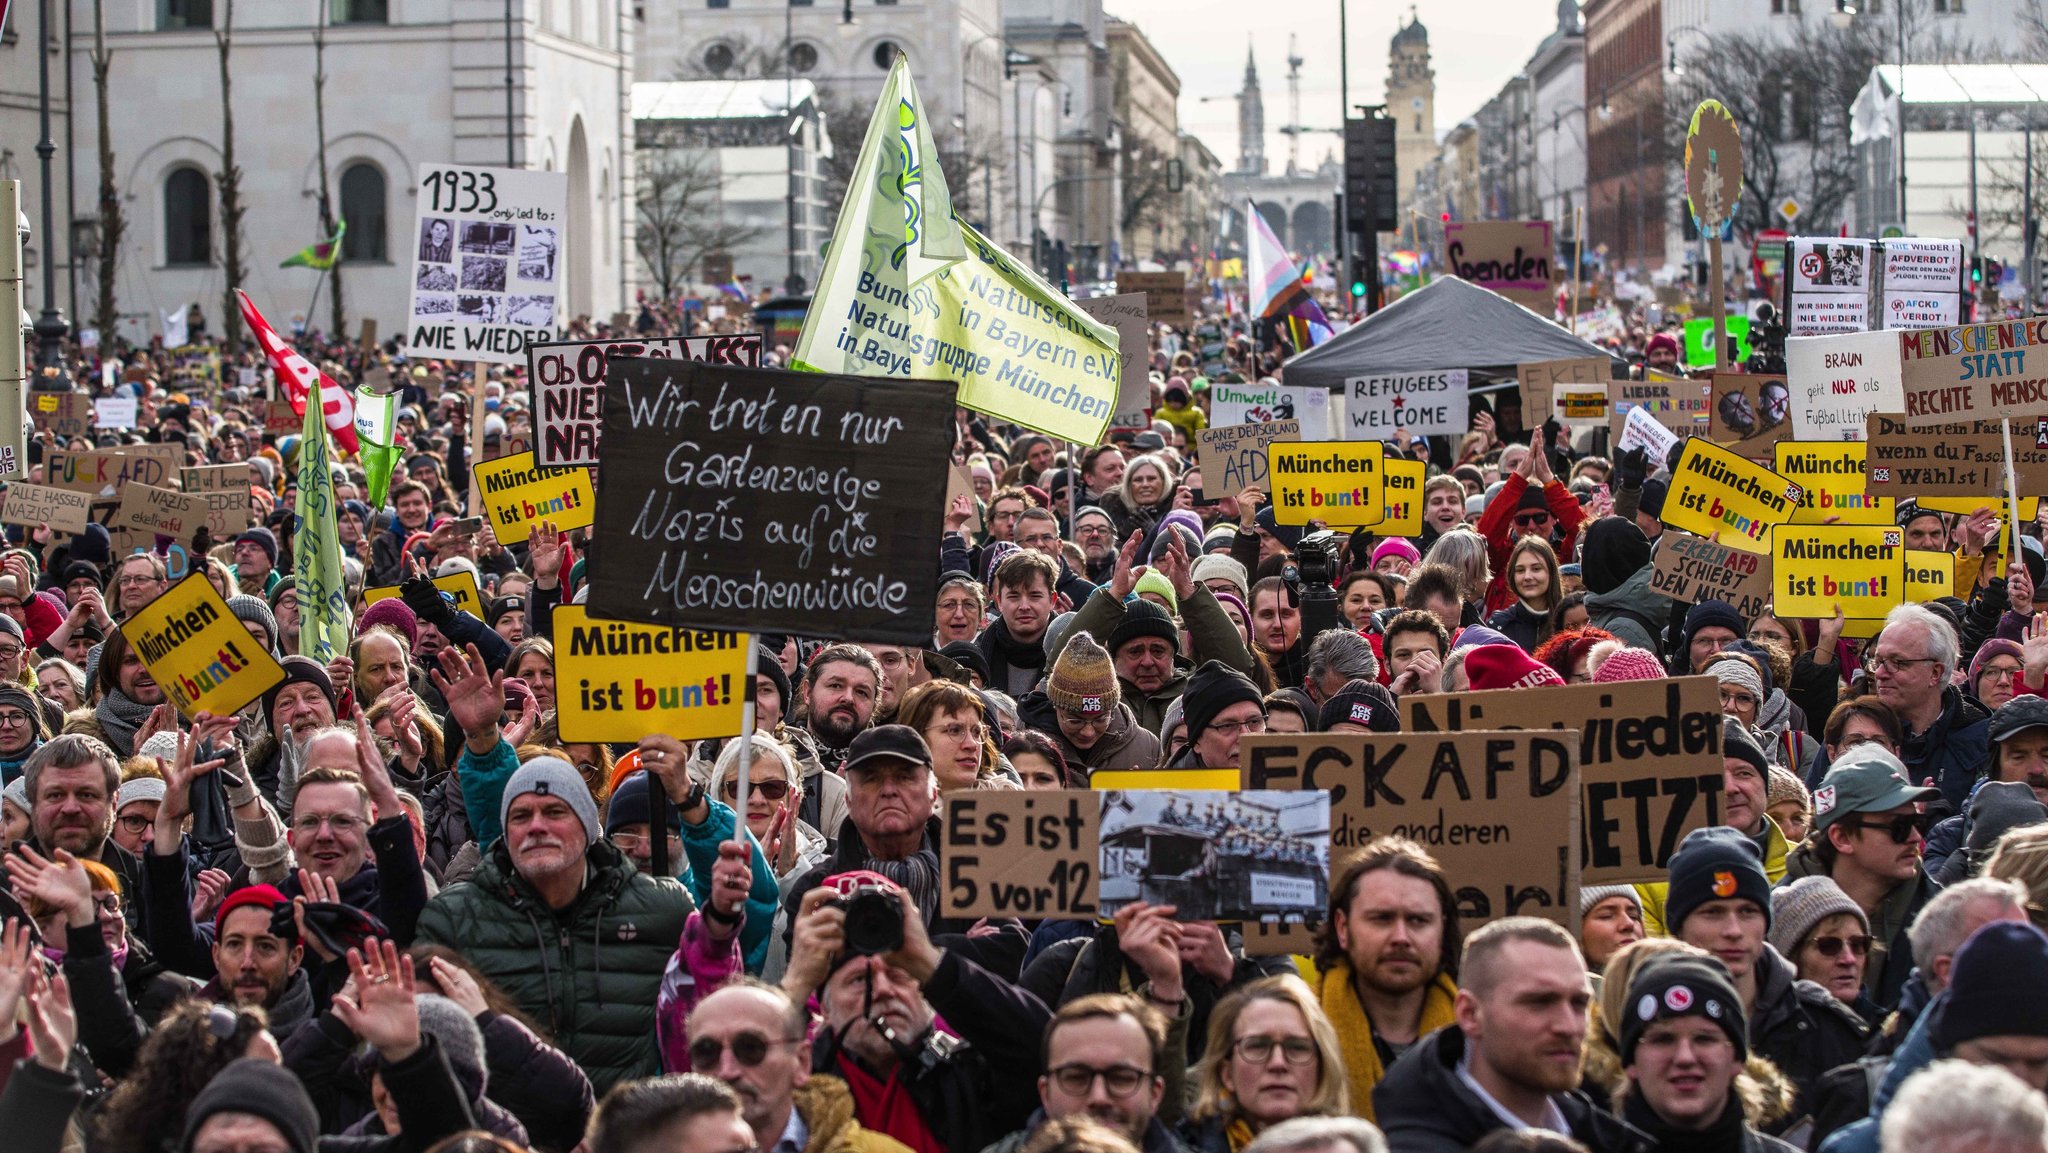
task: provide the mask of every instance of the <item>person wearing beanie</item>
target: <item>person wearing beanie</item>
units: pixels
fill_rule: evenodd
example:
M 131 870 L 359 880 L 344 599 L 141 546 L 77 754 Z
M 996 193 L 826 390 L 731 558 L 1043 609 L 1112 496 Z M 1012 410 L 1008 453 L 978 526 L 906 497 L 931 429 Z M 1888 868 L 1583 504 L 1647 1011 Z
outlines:
M 469 880 L 440 891 L 419 914 L 416 942 L 456 948 L 554 1039 L 555 1045 L 584 1067 L 599 1095 L 617 1083 L 659 1072 L 654 1009 L 664 972 L 694 905 L 689 887 L 641 872 L 621 849 L 603 837 L 597 805 L 578 768 L 555 756 L 536 757 L 522 765 L 495 727 L 503 702 L 482 662 L 468 662 L 446 692 L 451 714 L 464 731 L 467 747 L 460 764 L 465 803 L 484 855 Z M 680 798 L 668 787 L 684 826 L 704 825 L 714 859 L 734 827 L 730 808 L 720 813 L 699 785 Z M 636 754 L 659 774 L 668 763 L 681 775 L 687 759 L 680 741 L 652 736 Z M 748 892 L 718 893 L 720 913 L 741 921 Z M 773 875 L 757 857 L 754 876 L 773 886 Z M 549 932 L 536 932 L 535 915 L 552 922 Z
M 1171 616 L 1178 616 L 1178 606 L 1172 582 L 1157 568 L 1149 568 L 1133 582 L 1133 595 L 1142 600 L 1149 601 L 1162 608 Z
M 1814 1090 L 1824 1072 L 1854 1059 L 1862 1052 L 1865 1030 L 1862 1020 L 1824 987 L 1800 979 L 1793 965 L 1770 945 L 1767 938 L 1772 924 L 1771 891 L 1756 842 L 1733 828 L 1717 826 L 1691 831 L 1672 858 L 1664 915 L 1677 939 L 1713 954 L 1728 970 L 1745 1007 L 1753 1048 L 1773 1061 L 1796 1088 L 1796 1104 L 1784 1124 L 1811 1112 Z
M 1800 978 L 1819 984 L 1873 1026 L 1884 1016 L 1863 994 L 1864 975 L 1871 943 L 1868 918 L 1831 878 L 1810 875 L 1792 880 L 1772 891 L 1773 917 L 1768 939 L 1771 946 L 1792 963 Z
M 1662 679 L 1668 672 L 1655 654 L 1645 649 L 1629 646 L 1609 651 L 1593 671 L 1592 683 L 1614 683 Z
M 1161 762 L 1158 738 L 1140 725 L 1133 710 L 1123 702 L 1123 689 L 1110 655 L 1086 629 L 1075 628 L 1071 632 L 1048 677 L 1044 691 L 1027 695 L 1018 702 L 1019 717 L 1026 726 L 1055 738 L 1069 766 L 1082 774 L 1101 769 L 1153 768 Z
M 155 818 L 166 793 L 165 781 L 157 777 L 139 776 L 124 782 L 114 796 L 114 825 L 110 836 L 113 841 L 132 854 L 143 856 L 152 840 Z
M 1076 511 L 1070 531 L 1071 538 L 1082 553 L 1085 564 L 1084 576 L 1090 581 L 1101 584 L 1109 580 L 1118 559 L 1120 542 L 1116 535 L 1116 526 L 1109 513 L 1094 504 L 1084 504 Z
M 2015 1064 L 2006 1054 L 2023 1051 L 2029 1055 L 2030 1082 L 2037 1091 L 2048 1090 L 2048 1003 L 2038 992 L 2048 977 L 2048 936 L 2028 922 L 1996 921 L 1977 929 L 1955 954 L 1945 997 L 1931 1009 L 1930 1040 L 1936 1053 L 1983 1064 Z
M 792 685 L 776 654 L 764 645 L 758 645 L 755 679 L 755 720 L 757 732 L 775 733 L 792 709 Z
M 1686 613 L 1679 643 L 1672 657 L 1673 672 L 1679 674 L 1700 673 L 1713 655 L 1747 636 L 1747 623 L 1733 606 L 1722 601 L 1709 599 L 1697 602 Z
M 236 581 L 242 592 L 264 599 L 283 577 L 276 570 L 279 553 L 279 544 L 275 534 L 268 528 L 259 525 L 245 530 L 233 540 L 233 553 Z
M 1644 347 L 1644 358 L 1638 370 L 1645 374 L 1651 371 L 1668 374 L 1678 371 L 1681 352 L 1677 338 L 1671 332 L 1659 331 L 1649 337 Z M 1647 375 L 1639 375 L 1637 379 L 1647 379 Z
M 1985 640 L 1970 661 L 1967 682 L 1968 691 L 1982 704 L 1995 711 L 2013 699 L 2023 684 L 2024 668 L 2023 650 L 2018 642 L 2000 637 Z
M 1613 955 L 1627 945 L 1643 938 L 1642 907 L 1635 890 L 1627 885 L 1585 886 L 1580 889 L 1578 936 L 1589 970 L 1594 976 L 1597 990 L 1600 975 Z
M 1768 768 L 1766 783 L 1766 810 L 1769 817 L 1779 828 L 1789 843 L 1797 843 L 1804 840 L 1810 829 L 1812 808 L 1810 794 L 1799 777 L 1784 768 L 1775 765 Z
M 320 1144 L 320 1117 L 300 1078 L 277 1062 L 261 1057 L 245 1057 L 230 1063 L 206 1083 L 187 1108 L 179 1148 L 185 1153 L 247 1147 L 284 1149 L 290 1153 L 316 1153 Z M 413 1041 L 410 1056 L 416 1056 L 419 1042 Z
M 1605 630 L 1629 646 L 1661 654 L 1663 631 L 1673 612 L 1673 601 L 1652 589 L 1651 545 L 1637 524 L 1618 515 L 1598 519 L 1586 530 L 1584 546 L 1580 553 L 1581 576 L 1587 595 L 1585 602 L 1589 624 Z
M 485 621 L 487 625 L 509 644 L 517 646 L 526 637 L 527 603 L 523 595 L 493 597 L 486 611 Z
M 392 629 L 405 639 L 408 653 L 417 653 L 419 645 L 419 622 L 417 616 L 401 597 L 391 596 L 368 605 L 358 617 L 357 630 L 359 635 L 381 624 Z
M 336 704 L 335 690 L 325 666 L 309 657 L 292 654 L 279 661 L 285 677 L 262 696 L 262 716 L 269 722 L 271 734 L 282 741 L 286 727 L 291 727 L 300 741 L 315 729 L 334 724 Z
M 278 653 L 281 639 L 278 622 L 270 606 L 261 599 L 242 593 L 238 593 L 226 599 L 231 613 L 247 627 L 252 636 L 263 644 L 264 649 L 274 655 Z
M 1995 709 L 1986 727 L 1988 755 L 1987 781 L 2024 784 L 2044 803 L 2048 805 L 2048 698 L 2021 694 Z M 1928 835 L 1923 859 L 1928 873 L 1943 885 L 1973 874 L 1985 861 L 1964 852 L 1972 823 L 1969 816 L 1985 786 L 1979 783 L 1965 812 L 1942 819 Z M 1992 823 L 2008 828 L 2027 823 L 2025 809 L 2004 803 Z
M 31 829 L 31 807 L 27 799 L 25 778 L 16 776 L 0 790 L 0 845 L 10 845 L 28 839 Z
M 1390 537 L 1377 543 L 1370 553 L 1370 567 L 1376 572 L 1385 572 L 1394 567 L 1397 562 L 1404 562 L 1409 566 L 1420 565 L 1423 556 L 1413 543 L 1402 537 Z
M 1191 566 L 1190 575 L 1195 582 L 1206 586 L 1214 593 L 1230 592 L 1241 602 L 1249 600 L 1250 580 L 1245 567 L 1232 556 L 1219 554 L 1208 554 L 1196 559 Z M 1227 524 L 1223 529 L 1229 532 Z
M 1552 669 L 1536 661 L 1518 646 L 1494 644 L 1470 649 L 1465 659 L 1466 674 L 1471 690 L 1524 689 L 1547 687 L 1563 687 L 1566 682 Z
M 1144 578 L 1155 577 L 1173 597 L 1173 611 L 1140 594 L 1147 586 L 1120 561 L 1110 581 L 1087 598 L 1075 615 L 1069 636 L 1085 631 L 1100 641 L 1112 658 L 1124 703 L 1141 729 L 1160 734 L 1166 709 L 1187 690 L 1190 670 L 1198 663 L 1215 659 L 1249 677 L 1254 667 L 1245 639 L 1210 587 L 1189 568 L 1186 576 L 1169 579 L 1157 569 L 1145 573 Z M 1185 629 L 1190 653 L 1182 656 L 1182 629 Z M 1177 626 L 1172 612 L 1177 610 L 1180 620 Z
M 1658 1149 L 1673 1153 L 1790 1153 L 1799 1148 L 1753 1129 L 1746 1107 L 1756 1088 L 1743 1071 L 1749 1055 L 1748 1027 L 1727 969 L 1713 958 L 1683 950 L 1652 955 L 1631 973 L 1625 1000 L 1626 1011 L 1618 1026 L 1625 1081 L 1619 1108 L 1622 1119 L 1651 1138 Z
M 1814 792 L 1812 827 L 1808 839 L 1788 857 L 1788 877 L 1819 875 L 1831 877 L 1865 913 L 1873 941 L 1864 984 L 1871 1000 L 1886 1010 L 1894 1007 L 1913 965 L 1907 929 L 1938 889 L 1921 863 L 1928 823 L 1922 806 L 1940 796 L 1938 789 L 1912 785 L 1899 758 L 1871 741 L 1842 752 Z
M 1189 677 L 1183 699 L 1188 747 L 1167 766 L 1173 768 L 1224 767 L 1237 765 L 1237 743 L 1243 734 L 1264 732 L 1264 702 L 1255 684 L 1245 675 L 1217 660 L 1206 661 Z
M 1768 884 L 1774 884 L 1786 874 L 1790 844 L 1782 830 L 1768 817 L 1766 784 L 1769 767 L 1763 751 L 1748 728 L 1730 716 L 1722 719 L 1722 790 L 1719 802 L 1724 827 L 1750 839 L 1762 861 Z M 1640 884 L 1636 887 L 1643 904 L 1646 928 L 1649 936 L 1679 935 L 1667 907 L 1668 885 L 1661 883 Z
M 1398 732 L 1401 728 L 1397 705 L 1391 693 L 1373 680 L 1351 680 L 1324 703 L 1316 718 L 1315 731 L 1355 734 Z

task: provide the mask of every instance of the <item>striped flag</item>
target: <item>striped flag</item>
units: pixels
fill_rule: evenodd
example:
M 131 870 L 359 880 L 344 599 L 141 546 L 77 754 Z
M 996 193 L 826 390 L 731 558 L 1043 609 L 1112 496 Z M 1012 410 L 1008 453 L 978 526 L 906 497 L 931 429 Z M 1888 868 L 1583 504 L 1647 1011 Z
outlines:
M 311 365 L 303 356 L 281 339 L 246 294 L 238 289 L 237 295 L 244 319 L 267 356 L 296 414 L 304 416 L 309 395 L 317 391 L 324 395 L 325 427 L 333 433 L 337 444 L 347 453 L 356 454 L 360 449 L 354 424 L 354 401 L 351 393 Z

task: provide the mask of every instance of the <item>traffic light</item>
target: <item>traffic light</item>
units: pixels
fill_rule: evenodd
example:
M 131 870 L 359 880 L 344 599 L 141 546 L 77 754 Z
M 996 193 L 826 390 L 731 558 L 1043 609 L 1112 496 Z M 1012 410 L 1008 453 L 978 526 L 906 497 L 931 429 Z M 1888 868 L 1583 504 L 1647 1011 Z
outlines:
M 1345 194 L 1346 214 L 1351 231 L 1358 233 L 1390 229 L 1400 217 L 1394 123 L 1391 118 L 1379 115 L 1346 119 L 1344 132 Z
M 1984 278 L 1983 271 L 1983 257 L 1972 257 L 1970 263 L 1970 278 L 1973 286 L 1982 284 Z
M 1368 274 L 1369 266 L 1365 256 L 1352 256 L 1350 263 L 1350 296 L 1356 300 L 1361 300 L 1367 296 L 1369 280 Z

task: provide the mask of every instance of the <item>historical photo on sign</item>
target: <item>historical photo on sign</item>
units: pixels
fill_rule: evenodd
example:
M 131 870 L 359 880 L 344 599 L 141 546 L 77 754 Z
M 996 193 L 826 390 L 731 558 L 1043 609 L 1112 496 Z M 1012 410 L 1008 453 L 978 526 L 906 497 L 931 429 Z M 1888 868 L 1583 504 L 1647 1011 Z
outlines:
M 446 218 L 430 217 L 421 220 L 418 259 L 423 262 L 448 263 L 453 260 L 453 228 Z
M 423 316 L 449 316 L 455 312 L 455 297 L 445 293 L 421 294 L 415 298 L 415 312 Z
M 490 257 L 465 255 L 462 260 L 461 285 L 462 289 L 494 292 L 503 292 L 506 282 L 506 260 Z
M 418 269 L 416 287 L 423 292 L 449 292 L 458 288 L 457 273 L 453 267 L 430 264 L 419 264 Z
M 523 280 L 553 281 L 557 247 L 557 230 L 551 227 L 540 227 L 525 225 L 520 228 L 518 275 Z
M 1327 901 L 1330 819 L 1329 793 L 1321 790 L 1224 792 L 1163 790 L 1105 790 L 1101 798 L 1099 899 L 1104 917 L 1134 901 L 1175 906 L 1178 919 L 1313 922 L 1321 917 Z
M 460 247 L 462 252 L 498 256 L 510 256 L 513 248 L 515 230 L 512 224 L 471 221 L 464 223 Z
M 524 326 L 543 327 L 551 326 L 553 322 L 554 300 L 552 296 L 537 296 L 513 295 L 506 298 L 506 319 L 511 323 Z

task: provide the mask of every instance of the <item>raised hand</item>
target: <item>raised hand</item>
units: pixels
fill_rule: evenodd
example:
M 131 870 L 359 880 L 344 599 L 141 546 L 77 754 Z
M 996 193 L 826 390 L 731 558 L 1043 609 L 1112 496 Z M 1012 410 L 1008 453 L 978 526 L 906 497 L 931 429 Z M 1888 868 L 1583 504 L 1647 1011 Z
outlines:
M 528 566 L 539 587 L 552 589 L 558 584 L 564 555 L 562 536 L 552 521 L 542 520 L 529 526 L 528 543 Z
M 81 862 L 66 850 L 59 848 L 48 859 L 26 844 L 1 859 L 15 895 L 25 900 L 31 898 L 65 913 L 68 926 L 85 927 L 95 923 L 96 914 L 90 878 Z
M 1142 902 L 1135 902 L 1118 910 L 1114 917 L 1119 951 L 1138 966 L 1151 983 L 1153 995 L 1170 1002 L 1182 996 L 1180 945 L 1182 927 L 1172 919 L 1176 909 L 1168 905 L 1153 906 Z
M 714 913 L 704 919 L 704 926 L 711 937 L 723 940 L 736 932 L 752 883 L 750 863 L 751 849 L 744 841 L 734 840 L 721 843 L 718 850 L 719 856 L 712 870 L 711 886 L 707 901 Z
M 1179 954 L 1183 964 L 1212 981 L 1220 987 L 1229 984 L 1235 973 L 1236 961 L 1220 928 L 1214 921 L 1182 922 L 1179 944 Z
M 11 1041 L 17 1028 L 17 1008 L 26 992 L 33 973 L 41 968 L 42 963 L 33 946 L 31 927 L 25 919 L 10 919 L 0 922 L 0 1043 Z
M 474 644 L 459 649 L 451 645 L 437 654 L 441 668 L 432 672 L 432 680 L 448 705 L 449 713 L 468 739 L 471 751 L 481 755 L 496 745 L 500 718 L 504 713 L 503 673 L 488 666 Z
M 227 872 L 217 869 L 205 869 L 196 877 L 194 896 L 190 904 L 191 917 L 196 924 L 209 922 L 227 886 L 233 880 Z
M 945 515 L 943 527 L 946 532 L 963 532 L 971 522 L 973 514 L 973 499 L 967 494 L 963 493 L 955 496 L 949 505 Z
M 416 1054 L 421 1044 L 414 969 L 411 957 L 400 954 L 394 943 L 387 941 L 370 942 L 366 954 L 350 948 L 346 958 L 354 985 L 353 996 L 336 995 L 331 1003 L 334 1016 L 353 1033 L 376 1049 L 386 1062 L 397 1063 Z
M 2034 613 L 2026 628 L 2023 644 L 2023 664 L 2026 684 L 2040 686 L 2048 676 L 2048 613 Z
M 831 960 L 844 949 L 844 910 L 830 903 L 838 896 L 831 888 L 821 886 L 803 895 L 793 928 L 788 959 L 781 985 L 794 996 L 803 1000 L 823 985 L 831 970 Z
M 177 732 L 179 725 L 179 719 L 175 707 L 165 702 L 152 708 L 137 731 L 134 742 L 134 748 L 139 750 L 155 735 L 160 732 Z
M 408 770 L 417 773 L 425 754 L 423 741 L 414 723 L 414 714 L 418 705 L 417 697 L 403 686 L 394 686 L 383 695 L 394 702 L 387 717 L 391 727 L 393 744 L 402 762 Z
M 1130 596 L 1137 577 L 1137 558 L 1142 539 L 1142 533 L 1133 532 L 1121 547 L 1111 576 L 1110 589 L 1119 602 Z
M 218 718 L 203 712 L 195 723 L 195 731 L 178 733 L 176 755 L 164 769 L 166 791 L 155 818 L 154 851 L 161 856 L 178 852 L 182 837 L 182 821 L 191 812 L 190 791 L 193 781 L 219 768 L 226 758 L 218 758 L 202 762 L 196 761 L 203 733 L 217 729 Z
M 516 748 L 524 744 L 537 727 L 541 711 L 537 708 L 530 708 L 518 715 L 504 731 L 504 739 Z
M 34 973 L 26 994 L 28 1028 L 37 1063 L 52 1071 L 63 1072 L 66 1068 L 77 1039 L 77 1017 L 72 1004 L 67 980 L 61 972 L 47 976 L 38 968 Z
M 1184 541 L 1178 531 L 1168 533 L 1168 547 L 1166 553 L 1159 557 L 1155 567 L 1169 579 L 1178 601 L 1183 603 L 1193 594 L 1194 584 L 1191 575 L 1191 563 L 1187 555 Z
M 432 957 L 429 963 L 430 973 L 444 996 L 475 1017 L 489 1011 L 489 1005 L 477 982 L 466 970 L 442 957 Z

